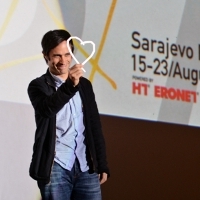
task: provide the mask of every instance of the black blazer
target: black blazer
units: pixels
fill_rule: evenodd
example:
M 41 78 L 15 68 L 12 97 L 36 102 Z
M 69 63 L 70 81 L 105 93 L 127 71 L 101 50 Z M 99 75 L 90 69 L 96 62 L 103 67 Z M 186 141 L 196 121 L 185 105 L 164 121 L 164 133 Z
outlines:
M 43 181 L 47 183 L 50 181 L 50 175 L 55 153 L 56 125 L 56 114 L 70 99 L 79 90 L 83 105 L 84 121 L 85 129 L 86 151 L 86 155 L 90 170 L 91 173 L 95 172 L 100 173 L 106 172 L 109 176 L 109 170 L 107 166 L 105 144 L 104 138 L 102 132 L 101 124 L 98 110 L 95 99 L 95 97 L 92 86 L 89 80 L 85 78 L 81 77 L 79 83 L 76 87 L 73 86 L 73 82 L 68 78 L 56 91 L 54 81 L 48 70 L 47 69 L 47 73 L 38 78 L 31 81 L 28 87 L 28 94 L 35 111 L 36 130 L 35 135 L 35 142 L 34 142 L 32 159 L 29 171 L 30 175 L 33 179 Z

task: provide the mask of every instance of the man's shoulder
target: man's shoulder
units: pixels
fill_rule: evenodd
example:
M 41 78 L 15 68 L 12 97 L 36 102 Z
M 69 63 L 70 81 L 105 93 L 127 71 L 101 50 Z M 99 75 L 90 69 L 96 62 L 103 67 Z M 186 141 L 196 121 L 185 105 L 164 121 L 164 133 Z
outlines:
M 37 84 L 41 83 L 41 84 L 45 82 L 50 78 L 48 74 L 46 73 L 44 74 L 40 75 L 42 76 L 37 77 L 30 82 L 29 85 L 32 84 L 34 84 L 39 83 Z
M 83 84 L 87 84 L 91 85 L 90 79 L 89 81 L 87 78 L 83 77 L 80 78 L 80 83 Z
M 40 81 L 45 80 L 45 74 L 42 75 L 33 79 L 31 82 L 34 81 L 35 82 L 36 81 Z
M 82 91 L 87 93 L 93 91 L 93 87 L 91 82 L 89 81 L 91 80 L 86 79 L 88 78 L 82 77 L 81 76 L 80 80 L 79 84 L 80 82 L 80 87 L 82 90 Z

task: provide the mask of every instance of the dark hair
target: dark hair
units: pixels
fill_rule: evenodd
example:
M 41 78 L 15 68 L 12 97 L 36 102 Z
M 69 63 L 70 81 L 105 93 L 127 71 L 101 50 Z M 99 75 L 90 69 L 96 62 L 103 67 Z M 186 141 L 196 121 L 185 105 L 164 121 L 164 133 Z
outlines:
M 48 56 L 50 51 L 57 46 L 62 42 L 66 40 L 66 41 L 71 37 L 70 33 L 65 30 L 60 29 L 58 30 L 52 30 L 47 32 L 43 37 L 41 42 L 42 48 L 43 49 L 42 52 L 44 55 Z M 72 52 L 74 51 L 74 47 L 72 39 L 71 41 L 70 39 L 69 43 L 71 47 Z

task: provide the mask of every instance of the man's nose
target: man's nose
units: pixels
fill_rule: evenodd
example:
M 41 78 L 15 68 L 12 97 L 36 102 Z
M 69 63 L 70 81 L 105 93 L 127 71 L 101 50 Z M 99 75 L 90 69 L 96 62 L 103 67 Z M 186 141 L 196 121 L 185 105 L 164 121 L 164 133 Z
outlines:
M 60 56 L 60 63 L 64 64 L 62 63 L 64 63 L 66 59 L 65 56 Z

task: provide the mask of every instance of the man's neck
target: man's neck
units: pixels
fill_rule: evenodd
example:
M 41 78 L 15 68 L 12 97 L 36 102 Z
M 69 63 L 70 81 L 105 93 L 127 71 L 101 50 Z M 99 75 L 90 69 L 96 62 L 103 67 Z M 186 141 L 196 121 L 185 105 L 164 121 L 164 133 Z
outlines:
M 68 77 L 68 74 L 64 74 L 60 75 L 54 75 L 65 81 Z

